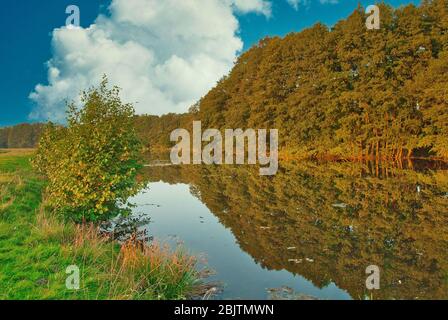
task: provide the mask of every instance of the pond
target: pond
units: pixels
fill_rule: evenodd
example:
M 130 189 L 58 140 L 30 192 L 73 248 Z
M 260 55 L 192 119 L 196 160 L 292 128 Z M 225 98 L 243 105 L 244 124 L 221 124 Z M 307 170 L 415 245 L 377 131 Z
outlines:
M 149 235 L 160 241 L 182 246 L 201 259 L 215 273 L 206 281 L 220 281 L 224 290 L 215 298 L 225 299 L 448 299 L 448 172 L 444 164 L 426 164 L 336 163 L 283 163 L 276 176 L 261 177 L 256 167 L 246 166 L 171 166 L 158 163 L 145 169 L 144 178 L 149 181 L 149 187 L 132 200 L 136 204 L 135 213 L 151 219 L 144 227 Z M 371 291 L 366 288 L 366 267 L 376 265 L 380 270 L 380 289 Z

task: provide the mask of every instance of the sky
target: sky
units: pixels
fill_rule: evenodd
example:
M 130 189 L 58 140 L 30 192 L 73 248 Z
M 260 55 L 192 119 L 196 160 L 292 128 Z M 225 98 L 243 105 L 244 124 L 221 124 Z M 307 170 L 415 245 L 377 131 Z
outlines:
M 163 114 L 171 112 L 184 112 L 211 89 L 219 79 L 230 71 L 236 58 L 265 36 L 283 36 L 291 32 L 297 32 L 320 22 L 330 26 L 349 15 L 357 8 L 359 1 L 365 8 L 375 0 L 156 0 L 52 0 L 32 1 L 4 0 L 0 9 L 0 126 L 50 120 L 63 123 L 66 99 L 76 101 L 80 91 L 98 83 L 103 74 L 107 74 L 111 83 L 121 87 L 123 101 L 134 103 L 137 114 Z M 66 28 L 66 7 L 74 4 L 80 9 L 80 27 L 73 29 Z M 395 7 L 410 3 L 419 4 L 419 0 L 385 0 Z

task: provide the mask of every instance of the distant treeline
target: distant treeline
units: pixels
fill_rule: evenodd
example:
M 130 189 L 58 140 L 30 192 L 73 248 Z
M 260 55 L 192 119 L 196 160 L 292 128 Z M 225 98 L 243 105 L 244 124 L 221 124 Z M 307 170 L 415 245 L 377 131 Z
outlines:
M 170 141 L 170 134 L 172 130 L 179 128 L 184 128 L 188 129 L 192 126 L 193 116 L 191 112 L 184 114 L 169 114 L 161 116 L 143 115 L 134 117 L 134 120 L 137 133 L 146 148 L 159 149 L 165 149 L 173 145 Z M 28 123 L 18 124 L 18 125 L 0 128 L 0 148 L 32 148 L 37 147 L 38 142 L 45 127 L 45 123 L 38 123 L 30 124 Z
M 179 128 L 184 128 L 188 129 L 192 126 L 193 114 L 169 114 L 160 117 L 148 115 L 136 116 L 134 119 L 137 132 L 145 147 L 149 150 L 150 145 L 152 149 L 165 149 L 173 145 L 170 141 L 170 134 L 172 130 Z M 13 126 L 0 128 L 0 148 L 32 148 L 37 147 L 38 142 L 45 127 L 45 123 L 35 123 L 33 124 L 26 123 Z
M 38 142 L 42 132 L 44 125 L 39 123 L 33 124 L 29 124 L 25 123 L 14 126 L 0 128 L 0 148 L 32 148 L 36 146 Z
M 172 147 L 174 143 L 170 141 L 170 135 L 172 131 L 179 128 L 183 128 L 189 130 L 192 128 L 192 122 L 198 119 L 197 113 L 189 112 L 191 113 L 179 114 L 169 114 L 161 116 L 143 115 L 137 116 L 135 119 L 135 124 L 138 135 L 143 142 L 145 146 L 153 151 L 162 150 Z

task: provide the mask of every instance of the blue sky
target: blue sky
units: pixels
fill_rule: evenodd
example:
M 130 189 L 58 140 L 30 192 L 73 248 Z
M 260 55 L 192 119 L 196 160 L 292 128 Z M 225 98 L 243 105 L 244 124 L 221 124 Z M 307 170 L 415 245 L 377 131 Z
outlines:
M 51 44 L 53 29 L 63 26 L 66 19 L 65 8 L 71 4 L 77 5 L 81 11 L 81 27 L 88 27 L 97 17 L 101 13 L 109 16 L 108 7 L 111 0 L 61 0 L 25 1 L 9 0 L 2 2 L 0 14 L 0 53 L 1 69 L 0 84 L 1 110 L 0 126 L 32 121 L 47 120 L 43 117 L 30 119 L 29 115 L 39 102 L 50 100 L 47 96 L 41 99 L 30 100 L 29 96 L 37 84 L 47 85 L 49 81 L 47 61 L 51 59 L 61 60 L 60 54 L 55 54 Z M 307 6 L 300 5 L 297 11 L 289 5 L 286 0 L 271 1 L 272 13 L 270 17 L 256 12 L 243 13 L 239 11 L 233 12 L 239 22 L 238 36 L 244 43 L 243 50 L 245 50 L 262 38 L 269 35 L 284 35 L 290 32 L 299 31 L 318 22 L 322 22 L 328 25 L 332 25 L 339 20 L 348 16 L 358 5 L 359 0 L 340 0 L 338 4 L 321 4 L 319 0 L 310 0 Z M 420 0 L 391 0 L 386 2 L 396 6 L 411 3 L 418 4 Z M 63 60 L 54 64 L 67 77 L 73 76 L 73 71 L 64 71 Z M 44 94 L 52 96 L 48 92 L 55 88 L 56 84 L 47 88 Z M 364 1 L 360 3 L 366 6 L 374 1 Z

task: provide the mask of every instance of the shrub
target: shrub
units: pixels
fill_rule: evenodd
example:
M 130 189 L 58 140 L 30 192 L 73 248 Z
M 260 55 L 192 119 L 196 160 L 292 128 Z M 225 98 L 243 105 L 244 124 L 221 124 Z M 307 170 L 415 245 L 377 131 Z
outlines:
M 137 172 L 141 165 L 141 144 L 134 130 L 133 124 L 134 110 L 132 104 L 123 104 L 119 97 L 119 88 L 115 87 L 109 90 L 107 78 L 105 76 L 99 87 L 90 89 L 81 94 L 82 108 L 77 108 L 74 102 L 68 103 L 67 126 L 63 127 L 49 123 L 45 128 L 32 165 L 48 178 L 48 185 L 46 191 L 49 203 L 53 208 L 76 221 L 102 221 L 119 214 L 129 212 L 127 201 L 129 197 L 135 195 L 142 186 L 136 179 Z

